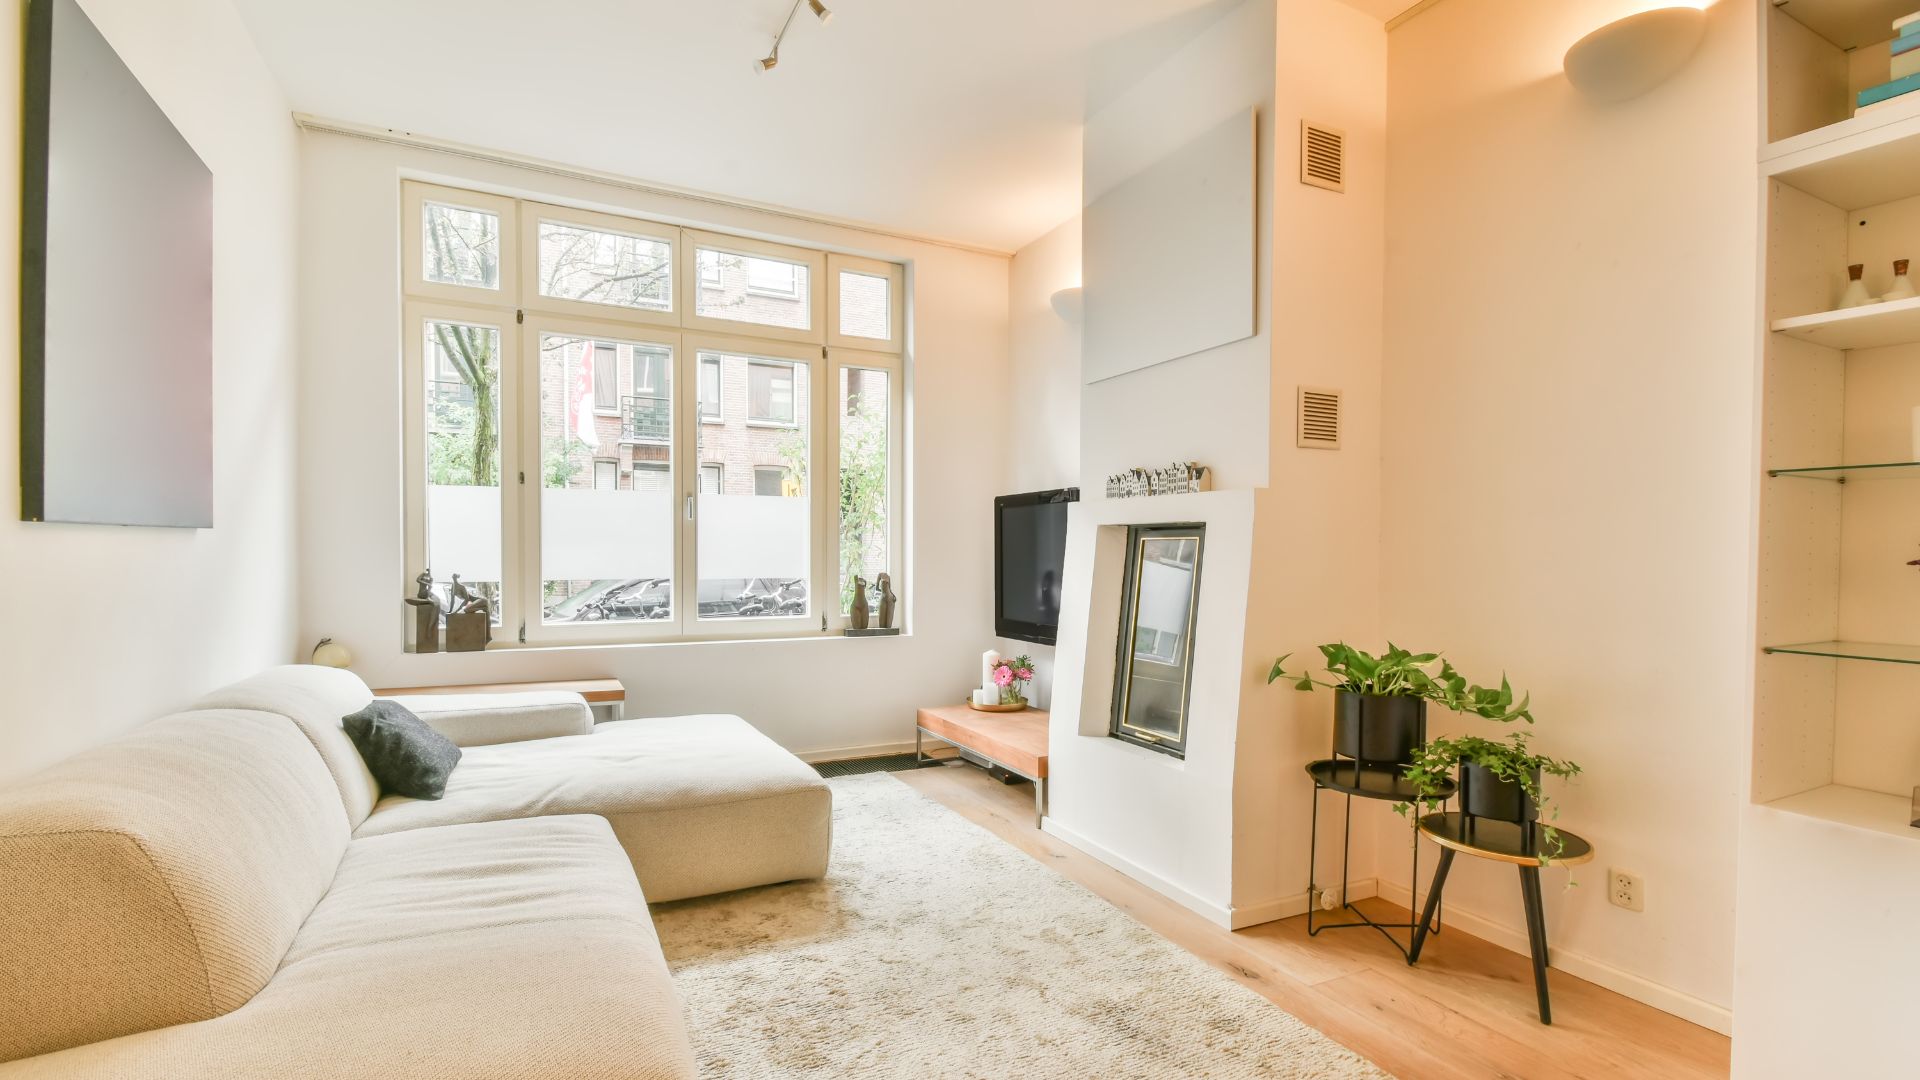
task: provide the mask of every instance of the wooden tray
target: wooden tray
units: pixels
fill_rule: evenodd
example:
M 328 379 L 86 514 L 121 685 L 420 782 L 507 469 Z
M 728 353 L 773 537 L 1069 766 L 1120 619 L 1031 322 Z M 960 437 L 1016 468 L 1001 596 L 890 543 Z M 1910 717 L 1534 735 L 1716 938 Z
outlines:
M 986 706 L 977 705 L 969 699 L 965 704 L 970 708 L 976 711 L 995 713 L 1010 713 L 1024 710 L 1028 707 L 1027 703 L 1005 704 Z

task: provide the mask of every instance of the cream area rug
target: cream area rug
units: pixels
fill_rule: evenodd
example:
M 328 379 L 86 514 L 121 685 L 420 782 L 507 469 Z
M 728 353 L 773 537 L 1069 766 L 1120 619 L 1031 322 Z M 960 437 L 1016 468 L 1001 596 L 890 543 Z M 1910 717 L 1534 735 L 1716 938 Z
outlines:
M 660 905 L 653 912 L 666 955 L 685 1003 L 704 1076 L 718 1078 L 1153 1078 L 1383 1078 L 1384 1073 L 1078 885 L 888 775 L 834 779 L 834 849 L 828 878 Z

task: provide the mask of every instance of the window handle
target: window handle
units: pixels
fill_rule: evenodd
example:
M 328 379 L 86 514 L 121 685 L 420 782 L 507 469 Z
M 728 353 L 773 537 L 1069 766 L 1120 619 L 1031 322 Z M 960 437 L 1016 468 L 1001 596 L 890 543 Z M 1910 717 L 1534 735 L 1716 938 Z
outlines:
M 687 521 L 694 521 L 694 496 L 688 494 L 685 501 L 685 516 Z

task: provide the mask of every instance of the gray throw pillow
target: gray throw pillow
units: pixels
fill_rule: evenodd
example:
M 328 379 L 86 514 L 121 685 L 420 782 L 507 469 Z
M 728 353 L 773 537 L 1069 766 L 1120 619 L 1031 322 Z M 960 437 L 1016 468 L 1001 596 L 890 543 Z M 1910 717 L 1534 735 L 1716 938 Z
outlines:
M 398 702 L 378 698 L 362 709 L 341 719 L 343 727 L 384 792 L 433 801 L 442 797 L 448 778 L 461 757 L 461 749 Z

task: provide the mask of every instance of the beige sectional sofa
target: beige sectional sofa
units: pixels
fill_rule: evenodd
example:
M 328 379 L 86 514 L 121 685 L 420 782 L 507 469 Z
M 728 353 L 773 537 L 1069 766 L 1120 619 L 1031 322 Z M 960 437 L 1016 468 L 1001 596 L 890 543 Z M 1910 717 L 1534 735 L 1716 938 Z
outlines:
M 583 701 L 436 703 L 421 715 L 469 747 L 438 803 L 383 797 L 338 723 L 372 696 L 347 672 L 303 666 L 270 670 L 0 793 L 0 1077 L 663 1078 L 695 1075 L 683 1017 L 645 903 L 823 874 L 830 840 L 830 792 L 811 770 L 732 716 L 627 721 L 593 727 Z M 511 741 L 513 712 L 538 739 Z

